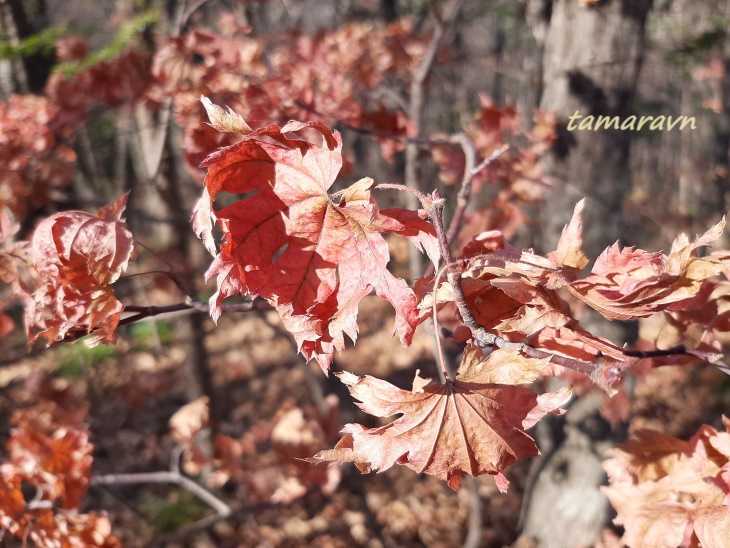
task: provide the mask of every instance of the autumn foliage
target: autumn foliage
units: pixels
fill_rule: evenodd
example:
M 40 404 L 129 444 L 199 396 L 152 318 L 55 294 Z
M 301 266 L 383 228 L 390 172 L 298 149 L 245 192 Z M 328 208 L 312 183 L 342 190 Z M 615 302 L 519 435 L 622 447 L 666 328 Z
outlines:
M 216 31 L 195 28 L 166 38 L 153 53 L 131 50 L 70 75 L 53 74 L 44 97 L 14 96 L 0 107 L 0 274 L 8 289 L 1 305 L 22 305 L 28 343 L 60 344 L 83 338 L 87 346 L 116 343 L 121 322 L 163 313 L 125 302 L 117 287 L 139 249 L 124 217 L 129 195 L 123 194 L 95 214 L 69 209 L 48 214 L 54 191 L 68 186 L 74 175 L 76 155 L 65 143 L 95 109 L 145 108 L 159 116 L 166 110 L 180 127 L 185 166 L 202 185 L 189 224 L 211 256 L 204 278 L 215 282 L 206 310 L 216 323 L 236 297 L 275 310 L 301 355 L 329 376 L 344 348 L 356 342 L 363 323 L 361 304 L 372 295 L 385 299 L 393 310 L 392 331 L 408 347 L 420 325 L 457 351 L 461 363 L 452 372 L 439 346 L 431 372 L 411 371 L 412 385 L 404 389 L 385 379 L 338 370 L 334 373 L 363 413 L 384 420 L 340 425 L 338 399 L 330 397 L 317 409 L 287 403 L 272 420 L 257 423 L 244 436 L 201 435 L 216 420 L 205 397 L 186 405 L 169 420 L 172 437 L 181 449 L 181 471 L 213 490 L 229 482 L 245 483 L 254 502 L 284 504 L 313 492 L 330 496 L 341 480 L 341 463 L 353 463 L 363 473 L 384 472 L 398 464 L 437 478 L 458 490 L 463 476 L 492 475 L 500 492 L 508 491 L 507 468 L 540 452 L 528 431 L 546 416 L 563 414 L 570 401 L 597 387 L 606 393 L 605 415 L 615 413 L 607 397 L 625 394 L 624 376 L 669 364 L 725 367 L 723 336 L 729 329 L 730 253 L 715 249 L 726 223 L 719 219 L 695 240 L 679 234 L 667 254 L 613 244 L 595 258 L 583 254 L 584 201 L 578 203 L 554 249 L 543 254 L 508 243 L 528 217 L 522 206 L 538 203 L 551 186 L 539 163 L 556 138 L 555 119 L 548 113 L 535 112 L 533 128 L 522 128 L 513 107 L 496 105 L 485 96 L 457 139 L 434 134 L 428 147 L 442 184 L 489 191 L 493 200 L 461 217 L 453 232 L 445 221 L 445 200 L 434 187 L 414 188 L 366 177 L 352 182 L 343 178 L 345 129 L 366 129 L 391 159 L 416 137 L 405 110 L 372 98 L 385 78 L 409 82 L 427 54 L 430 36 L 413 32 L 409 20 L 374 29 L 360 22 L 311 36 L 293 34 L 269 44 L 226 15 Z M 618 513 L 615 523 L 625 528 L 621 542 L 631 546 L 721 546 L 730 536 L 730 432 L 726 417 L 723 431 L 706 424 L 688 441 L 640 429 L 604 463 L 611 485 L 602 489 Z M 0 473 L 0 525 L 4 532 L 43 546 L 117 546 L 107 514 L 79 511 L 93 478 L 93 448 L 85 416 L 50 401 L 15 412 Z M 588 307 L 612 322 L 658 317 L 656 336 L 638 349 L 618 345 L 582 326 L 579 316 Z M 392 250 L 404 239 L 425 255 L 434 272 L 412 280 L 396 273 Z M 56 45 L 60 61 L 83 61 L 89 55 L 81 38 L 66 37 Z M 383 189 L 417 195 L 419 207 L 381 207 Z M 255 456 L 261 439 L 273 446 L 281 461 L 275 466 Z M 0 334 L 11 333 L 14 320 L 8 311 L 0 316 Z M 18 223 L 35 214 L 33 234 L 20 233 Z M 175 311 L 206 306 L 191 295 Z M 505 143 L 518 136 L 522 143 L 506 151 Z M 564 386 L 547 390 L 548 379 Z M 186 285 L 169 272 L 178 289 Z M 247 474 L 243 462 L 261 473 Z

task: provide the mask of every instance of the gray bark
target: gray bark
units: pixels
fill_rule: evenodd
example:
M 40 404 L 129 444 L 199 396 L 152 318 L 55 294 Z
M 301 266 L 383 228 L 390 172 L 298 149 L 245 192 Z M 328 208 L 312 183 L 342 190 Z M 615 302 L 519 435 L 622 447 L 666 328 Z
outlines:
M 618 116 L 623 120 L 631 114 L 642 56 L 646 18 L 651 7 L 651 0 L 606 0 L 586 9 L 575 0 L 534 0 L 527 12 L 536 40 L 543 41 L 543 91 L 539 108 L 556 112 L 559 123 L 559 139 L 543 165 L 557 188 L 548 194 L 542 213 L 539 247 L 544 251 L 553 249 L 578 200 L 587 197 L 584 215 L 584 252 L 593 259 L 607 246 L 631 233 L 633 227 L 623 213 L 624 202 L 631 190 L 629 167 L 629 145 L 633 134 L 615 130 L 567 131 L 569 117 L 577 111 L 583 116 Z M 598 489 L 606 478 L 602 465 L 606 449 L 614 445 L 619 433 L 613 432 L 598 411 L 602 397 L 594 393 L 576 402 L 564 417 L 546 421 L 537 428 L 537 441 L 543 455 L 534 461 L 528 484 L 521 520 L 523 535 L 535 541 L 541 548 L 585 546 L 594 544 L 609 521 L 612 509 Z M 585 326 L 603 336 L 621 340 L 631 339 L 631 328 L 619 325 L 610 332 L 599 322 L 589 321 Z
M 587 131 L 567 131 L 568 117 L 579 111 L 582 116 L 618 116 L 623 120 L 631 114 L 643 48 L 644 27 L 652 0 L 612 0 L 600 2 L 594 8 L 582 8 L 576 0 L 554 0 L 545 35 L 543 66 L 543 91 L 540 107 L 557 113 L 560 124 L 560 137 L 545 166 L 556 182 L 556 191 L 549 194 L 542 218 L 543 249 L 550 249 L 566 221 L 563 212 L 570 212 L 577 201 L 584 196 L 590 197 L 586 204 L 585 251 L 590 258 L 631 231 L 628 221 L 622 214 L 623 203 L 631 188 L 628 161 L 631 132 L 611 130 Z

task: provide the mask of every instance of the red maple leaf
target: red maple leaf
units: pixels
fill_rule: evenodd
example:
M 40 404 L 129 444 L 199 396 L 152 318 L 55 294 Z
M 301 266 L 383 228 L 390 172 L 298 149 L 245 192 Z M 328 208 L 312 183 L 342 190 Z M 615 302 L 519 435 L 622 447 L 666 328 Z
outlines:
M 365 412 L 381 417 L 399 414 L 403 416 L 380 428 L 367 428 L 357 424 L 348 424 L 342 431 L 345 435 L 332 450 L 321 451 L 312 458 L 312 462 L 353 462 L 366 474 L 373 469 L 384 471 L 396 464 L 403 464 L 420 473 L 430 474 L 447 481 L 452 488 L 458 489 L 461 475 L 496 474 L 498 487 L 504 491 L 508 484 L 501 472 L 518 459 L 540 454 L 533 439 L 523 431 L 533 426 L 546 414 L 560 412 L 558 408 L 569 400 L 572 391 L 566 387 L 557 392 L 538 395 L 526 388 L 513 385 L 534 381 L 549 361 L 524 358 L 517 351 L 497 349 L 485 359 L 479 347 L 469 346 L 465 352 L 461 366 L 455 380 L 438 385 L 416 374 L 412 391 L 403 390 L 385 381 L 369 376 L 361 377 L 345 372 L 338 375 Z
M 194 210 L 193 227 L 215 258 L 205 277 L 217 276 L 218 290 L 210 300 L 213 319 L 219 318 L 222 300 L 230 295 L 247 293 L 265 298 L 278 310 L 287 329 L 295 336 L 300 350 L 308 359 L 315 357 L 324 370 L 328 369 L 335 351 L 344 348 L 344 333 L 355 342 L 358 331 L 356 320 L 359 301 L 373 291 L 391 302 L 396 312 L 395 328 L 404 344 L 409 344 L 419 319 L 416 309 L 417 297 L 404 280 L 394 277 L 387 269 L 389 258 L 388 244 L 381 234 L 391 232 L 408 238 L 418 247 L 426 251 L 434 263 L 438 263 L 439 253 L 433 227 L 416 212 L 400 209 L 380 210 L 371 195 L 372 179 L 363 179 L 336 196 L 327 194 L 342 166 L 340 135 L 317 123 L 290 122 L 283 127 L 273 125 L 253 131 L 240 118 L 213 105 L 204 98 L 213 126 L 222 131 L 237 131 L 245 135 L 242 142 L 219 150 L 207 158 L 203 165 L 208 168 L 204 193 Z M 213 206 L 217 195 L 222 192 L 244 196 L 230 205 L 217 210 Z M 224 240 L 217 255 L 211 229 L 217 219 L 221 224 Z M 311 142 L 291 132 L 319 135 L 322 145 Z
M 111 284 L 116 281 L 134 256 L 133 239 L 125 223 L 120 219 L 126 205 L 127 194 L 110 205 L 101 209 L 98 216 L 82 211 L 69 211 L 55 214 L 43 221 L 35 231 L 31 244 L 31 258 L 40 281 L 26 308 L 26 326 L 30 343 L 42 336 L 51 343 L 62 340 L 70 333 L 91 333 L 95 336 L 88 343 L 113 342 L 116 338 L 116 327 L 119 321 L 123 306 L 115 297 Z

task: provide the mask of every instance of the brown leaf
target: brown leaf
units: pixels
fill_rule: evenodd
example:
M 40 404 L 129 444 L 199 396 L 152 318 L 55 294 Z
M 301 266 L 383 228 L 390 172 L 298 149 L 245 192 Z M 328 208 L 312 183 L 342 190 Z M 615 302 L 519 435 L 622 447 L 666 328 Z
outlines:
M 363 473 L 374 469 L 383 472 L 395 464 L 403 464 L 418 472 L 433 475 L 448 482 L 452 488 L 457 489 L 462 475 L 478 476 L 484 474 L 499 475 L 501 486 L 506 487 L 502 472 L 517 459 L 539 454 L 534 442 L 524 431 L 546 414 L 560 412 L 558 408 L 569 400 L 571 392 L 569 387 L 539 396 L 524 387 L 499 384 L 494 382 L 522 382 L 533 377 L 545 362 L 522 359 L 514 363 L 516 372 L 506 371 L 508 354 L 497 351 L 482 361 L 476 358 L 477 349 L 471 347 L 456 379 L 445 384 L 414 382 L 415 391 L 402 390 L 385 381 L 368 376 L 360 377 L 344 372 L 338 375 L 365 412 L 381 417 L 402 414 L 400 418 L 380 428 L 366 428 L 358 424 L 349 424 L 342 431 L 345 435 L 334 449 L 320 452 L 312 458 L 312 462 L 354 462 Z
M 169 419 L 169 427 L 174 438 L 179 442 L 188 442 L 192 441 L 196 434 L 209 425 L 209 400 L 207 396 L 203 396 L 179 408 Z
M 605 250 L 597 260 L 589 276 L 566 286 L 571 294 L 597 310 L 608 319 L 626 320 L 646 317 L 660 310 L 679 310 L 692 304 L 692 298 L 702 291 L 707 290 L 710 278 L 720 273 L 724 266 L 722 260 L 712 256 L 700 258 L 693 255 L 699 247 L 706 246 L 719 238 L 725 223 L 723 219 L 690 245 L 686 235 L 682 234 L 674 242 L 669 256 L 628 248 L 621 250 L 616 243 Z
M 722 546 L 725 542 L 717 540 L 730 538 L 730 506 L 725 505 L 725 495 L 720 478 L 724 467 L 730 462 L 727 455 L 717 451 L 714 444 L 724 450 L 729 434 L 704 425 L 688 443 L 653 431 L 640 431 L 631 441 L 612 451 L 612 458 L 603 464 L 609 475 L 610 486 L 602 488 L 618 513 L 615 523 L 624 526 L 625 531 L 622 542 L 631 547 L 648 546 L 705 546 Z

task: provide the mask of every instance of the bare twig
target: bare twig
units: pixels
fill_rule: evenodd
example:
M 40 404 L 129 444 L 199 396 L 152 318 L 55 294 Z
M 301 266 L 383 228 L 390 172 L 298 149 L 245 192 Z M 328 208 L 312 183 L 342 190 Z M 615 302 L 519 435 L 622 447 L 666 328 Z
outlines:
M 145 318 L 182 311 L 189 311 L 209 312 L 209 304 L 190 299 L 183 302 L 164 306 L 141 306 L 131 305 L 125 306 L 125 311 L 135 313 L 135 315 L 120 319 L 119 325 L 125 325 L 139 321 Z M 247 312 L 255 310 L 271 310 L 271 305 L 263 299 L 255 299 L 248 302 L 235 304 L 225 303 L 221 306 L 224 312 Z
M 453 263 L 447 270 L 447 278 L 453 288 L 454 300 L 464 323 L 470 330 L 475 343 L 481 347 L 494 346 L 498 348 L 516 350 L 531 358 L 550 358 L 551 363 L 557 364 L 571 369 L 586 375 L 596 384 L 610 393 L 611 386 L 621 378 L 622 370 L 628 364 L 620 362 L 607 362 L 602 359 L 598 359 L 594 362 L 586 362 L 546 352 L 532 347 L 525 343 L 517 343 L 508 341 L 497 335 L 489 332 L 477 322 L 466 300 L 461 284 L 461 279 L 457 264 L 453 260 L 444 228 L 442 217 L 444 201 L 436 194 L 428 211 L 429 217 L 435 228 L 443 259 L 446 263 Z
M 333 124 L 339 127 L 353 132 L 378 138 L 400 142 L 408 144 L 409 143 L 428 146 L 431 145 L 441 145 L 450 143 L 450 139 L 434 139 L 422 137 L 412 137 L 390 133 L 370 128 L 354 125 L 335 117 L 323 113 L 307 104 L 296 99 L 295 104 L 299 107 L 319 117 L 330 120 Z
M 98 475 L 93 477 L 92 481 L 92 485 L 105 485 L 103 486 L 116 485 L 150 483 L 160 484 L 161 483 L 169 483 L 177 485 L 191 493 L 202 501 L 216 511 L 216 517 L 224 519 L 232 514 L 231 507 L 206 489 L 189 478 L 175 471 L 157 471 L 159 472 L 118 474 Z
M 463 179 L 457 197 L 457 205 L 448 227 L 447 234 L 447 239 L 450 244 L 455 240 L 460 230 L 464 215 L 471 196 L 472 183 L 474 176 L 483 170 L 500 157 L 509 149 L 509 145 L 504 145 L 495 150 L 489 157 L 485 159 L 477 166 L 475 165 L 477 156 L 474 146 L 470 138 L 464 134 L 460 134 L 453 137 L 453 141 L 458 143 L 461 147 L 465 155 L 465 167 Z
M 509 149 L 509 145 L 504 145 L 495 150 L 490 156 L 485 159 L 478 165 L 476 165 L 477 155 L 475 148 L 471 139 L 464 133 L 452 136 L 449 141 L 460 145 L 465 155 L 465 162 L 464 173 L 459 191 L 457 195 L 457 206 L 451 219 L 446 235 L 447 242 L 451 245 L 456 238 L 461 228 L 464 216 L 471 196 L 472 184 L 473 178 L 479 173 L 500 157 Z M 434 272 L 434 267 L 430 265 L 424 276 L 431 276 Z
M 433 9 L 434 18 L 437 23 L 432 37 L 427 47 L 424 57 L 412 76 L 410 86 L 408 116 L 413 128 L 413 132 L 416 138 L 422 137 L 425 102 L 425 83 L 437 56 L 443 45 L 446 37 L 462 8 L 463 0 L 451 0 L 446 6 L 442 14 Z M 418 158 L 419 150 L 417 143 L 408 143 L 405 150 L 405 185 L 420 191 Z M 412 279 L 417 279 L 422 273 L 420 253 L 411 247 L 410 260 L 410 274 Z M 415 197 L 407 196 L 406 205 L 408 209 L 415 209 L 417 205 Z

